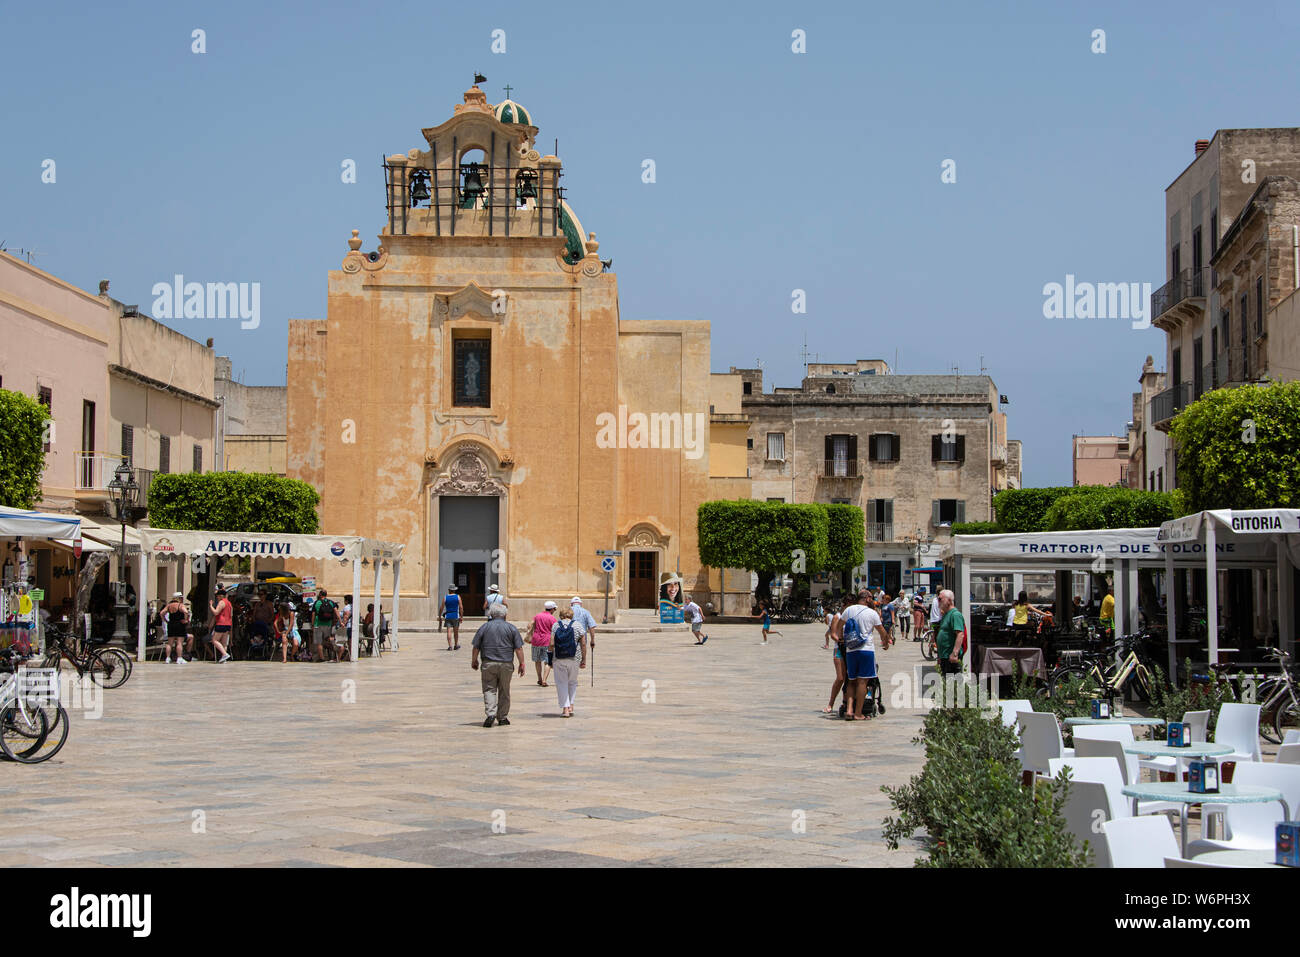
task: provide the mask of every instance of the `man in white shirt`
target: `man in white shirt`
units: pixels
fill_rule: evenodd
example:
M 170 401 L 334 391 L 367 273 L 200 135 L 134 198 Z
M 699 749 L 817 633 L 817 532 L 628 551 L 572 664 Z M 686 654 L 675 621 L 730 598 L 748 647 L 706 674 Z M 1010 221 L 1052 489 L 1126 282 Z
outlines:
M 858 591 L 858 603 L 846 608 L 834 625 L 836 641 L 844 641 L 844 653 L 846 668 L 847 706 L 845 720 L 867 720 L 863 713 L 869 681 L 877 677 L 875 659 L 874 639 L 877 632 L 884 642 L 887 638 L 880 616 L 869 604 L 871 600 L 869 589 L 863 588 Z
M 591 647 L 594 648 L 594 635 L 597 624 L 594 618 L 582 605 L 582 599 L 578 596 L 574 596 L 571 600 L 571 606 L 575 623 L 581 623 L 585 630 L 585 634 Z
M 941 606 L 940 593 L 936 590 L 931 603 L 929 617 L 929 621 L 932 631 L 937 631 L 939 622 L 943 619 L 944 612 Z

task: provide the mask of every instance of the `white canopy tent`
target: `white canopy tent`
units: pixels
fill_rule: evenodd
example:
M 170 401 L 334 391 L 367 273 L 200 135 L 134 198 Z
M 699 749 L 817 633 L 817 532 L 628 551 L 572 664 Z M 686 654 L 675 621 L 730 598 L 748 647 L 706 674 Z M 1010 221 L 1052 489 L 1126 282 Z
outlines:
M 380 582 L 382 565 L 393 562 L 393 580 L 392 635 L 397 639 L 399 627 L 400 571 L 404 545 L 357 536 L 297 535 L 273 533 L 249 533 L 139 528 L 142 557 L 139 570 L 141 595 L 147 582 L 149 561 L 205 556 L 268 556 L 329 561 L 352 562 L 354 607 L 351 625 L 350 647 L 353 661 L 358 657 L 360 632 L 361 564 L 363 559 L 372 563 L 374 572 L 375 636 L 377 641 L 382 624 L 380 612 Z M 138 660 L 144 660 L 146 621 L 141 615 L 138 634 Z
M 36 538 L 73 546 L 81 539 L 81 521 L 80 516 L 38 512 L 6 507 L 0 509 L 0 538 Z
M 944 554 L 944 564 L 955 572 L 952 584 L 969 627 L 971 619 L 972 574 L 1056 570 L 1113 572 L 1116 609 L 1116 631 L 1121 635 L 1138 627 L 1138 568 L 1163 569 L 1166 583 L 1172 582 L 1175 568 L 1199 568 L 1208 561 L 1212 569 L 1218 563 L 1239 568 L 1268 569 L 1275 564 L 1274 550 L 1267 541 L 1256 539 L 1198 541 L 1195 533 L 1171 538 L 1162 527 L 984 535 L 956 535 Z M 1177 636 L 1173 624 L 1176 603 L 1167 596 L 1169 673 L 1175 674 Z M 1217 661 L 1217 631 L 1210 647 L 1211 661 Z
M 1300 509 L 1259 509 L 1239 510 L 1225 509 L 1203 511 L 1163 523 L 1158 532 L 1159 541 L 1173 548 L 1190 543 L 1201 545 L 1204 556 L 1207 596 L 1207 624 L 1209 659 L 1213 664 L 1219 661 L 1218 600 L 1217 572 L 1220 554 L 1224 545 L 1234 547 L 1263 545 L 1273 552 L 1278 584 L 1278 627 L 1281 643 L 1294 653 L 1294 590 L 1290 586 L 1294 568 L 1300 564 Z M 1173 607 L 1169 602 L 1169 628 L 1173 629 Z

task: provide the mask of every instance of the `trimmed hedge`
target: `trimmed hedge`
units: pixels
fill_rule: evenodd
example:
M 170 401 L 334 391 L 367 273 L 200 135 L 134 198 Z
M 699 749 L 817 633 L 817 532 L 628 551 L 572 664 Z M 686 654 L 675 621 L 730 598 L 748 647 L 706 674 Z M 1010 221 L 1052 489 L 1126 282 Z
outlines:
M 1049 530 L 1069 530 L 1115 528 L 1144 528 L 1156 526 L 1177 516 L 1171 493 L 1147 491 L 1125 488 L 1091 488 L 1087 490 L 1057 498 L 1044 516 L 1044 523 Z
M 235 472 L 156 474 L 149 487 L 149 511 L 151 526 L 159 528 L 293 534 L 316 534 L 319 528 L 317 509 L 320 499 L 319 493 L 309 483 L 270 474 Z
M 952 534 L 957 535 L 999 534 L 1004 531 L 997 522 L 985 521 L 954 523 L 951 527 Z
M 801 552 L 805 571 L 811 572 L 826 568 L 829 557 L 829 514 L 826 506 L 818 504 L 769 503 L 750 500 L 704 502 L 696 513 L 700 563 L 715 568 L 733 568 L 764 572 L 784 572 L 793 570 Z
M 993 502 L 999 528 L 1006 532 L 1024 533 L 1050 530 L 1044 523 L 1045 515 L 1057 499 L 1064 495 L 1079 492 L 1078 487 L 1061 487 L 1027 488 L 1002 490 L 995 495 Z
M 0 506 L 32 510 L 41 497 L 41 481 L 45 465 L 44 430 L 49 413 L 43 405 L 20 392 L 0 389 Z

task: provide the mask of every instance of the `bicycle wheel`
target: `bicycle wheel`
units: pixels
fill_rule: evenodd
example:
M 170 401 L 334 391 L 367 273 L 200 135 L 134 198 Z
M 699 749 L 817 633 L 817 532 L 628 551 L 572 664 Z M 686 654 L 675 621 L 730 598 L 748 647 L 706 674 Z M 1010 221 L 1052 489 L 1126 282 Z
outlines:
M 36 757 L 34 761 L 29 755 L 35 754 L 48 736 L 48 720 L 43 710 L 36 709 L 29 717 L 24 717 L 16 705 L 9 705 L 0 714 L 0 750 L 7 759 L 22 763 L 36 763 L 44 758 Z M 31 735 L 32 728 L 28 721 L 37 720 L 39 724 L 39 732 L 34 740 Z
M 119 687 L 130 677 L 131 669 L 129 658 L 119 649 L 109 648 L 92 652 L 89 664 L 89 671 L 96 682 L 109 689 Z
M 1080 665 L 1070 665 L 1058 669 L 1049 677 L 1048 688 L 1048 697 L 1055 698 L 1060 697 L 1064 700 L 1071 703 L 1092 698 L 1101 697 L 1103 689 L 1097 678 L 1095 671 Z
M 40 715 L 40 720 L 45 726 L 45 733 L 23 755 L 24 763 L 37 763 L 48 760 L 60 751 L 68 737 L 70 725 L 68 713 L 61 705 L 53 702 L 44 704 L 34 701 L 28 701 L 23 708 L 17 709 L 21 713 L 25 710 L 31 720 Z
M 1292 698 L 1283 702 L 1274 713 L 1273 728 L 1276 737 L 1272 739 L 1273 743 L 1281 743 L 1284 739 L 1287 731 L 1300 730 L 1300 704 Z
M 926 634 L 921 641 L 923 657 L 927 660 L 934 660 L 937 656 L 937 646 L 933 638 L 930 634 Z
M 113 667 L 113 684 L 104 684 L 104 688 L 120 688 L 131 675 L 131 669 L 134 665 L 129 654 L 119 648 L 101 648 L 98 652 L 100 658 L 110 659 Z

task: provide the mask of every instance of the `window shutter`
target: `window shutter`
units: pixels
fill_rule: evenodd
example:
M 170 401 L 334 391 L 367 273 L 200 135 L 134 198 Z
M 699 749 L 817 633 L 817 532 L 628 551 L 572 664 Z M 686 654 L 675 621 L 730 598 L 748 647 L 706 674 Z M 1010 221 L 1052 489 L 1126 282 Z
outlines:
M 882 516 L 881 520 L 886 523 L 892 525 L 893 519 L 893 514 L 892 510 L 893 504 L 893 500 L 881 500 L 882 504 Z
M 940 461 L 942 456 L 942 437 L 939 435 L 932 435 L 932 461 Z
M 965 458 L 965 435 L 958 435 L 956 438 L 956 461 L 960 462 L 964 462 Z
M 833 437 L 830 435 L 826 435 L 824 442 L 824 458 L 828 463 L 833 461 L 834 457 Z
M 896 462 L 901 460 L 901 437 L 898 435 L 892 435 L 890 438 L 891 456 L 890 461 Z
M 868 538 L 870 541 L 870 525 L 877 521 L 877 499 L 869 499 L 867 502 L 866 514 L 865 519 L 868 526 L 867 530 L 868 534 Z
M 936 528 L 941 524 L 940 506 L 940 500 L 932 500 L 932 523 Z
M 854 475 L 859 474 L 857 466 L 858 462 L 858 435 L 850 435 L 848 438 L 848 458 L 849 466 L 848 475 Z
M 133 426 L 124 423 L 121 428 L 121 453 L 124 460 L 130 465 L 133 461 Z
M 955 517 L 955 522 L 965 522 L 965 500 L 956 500 Z

